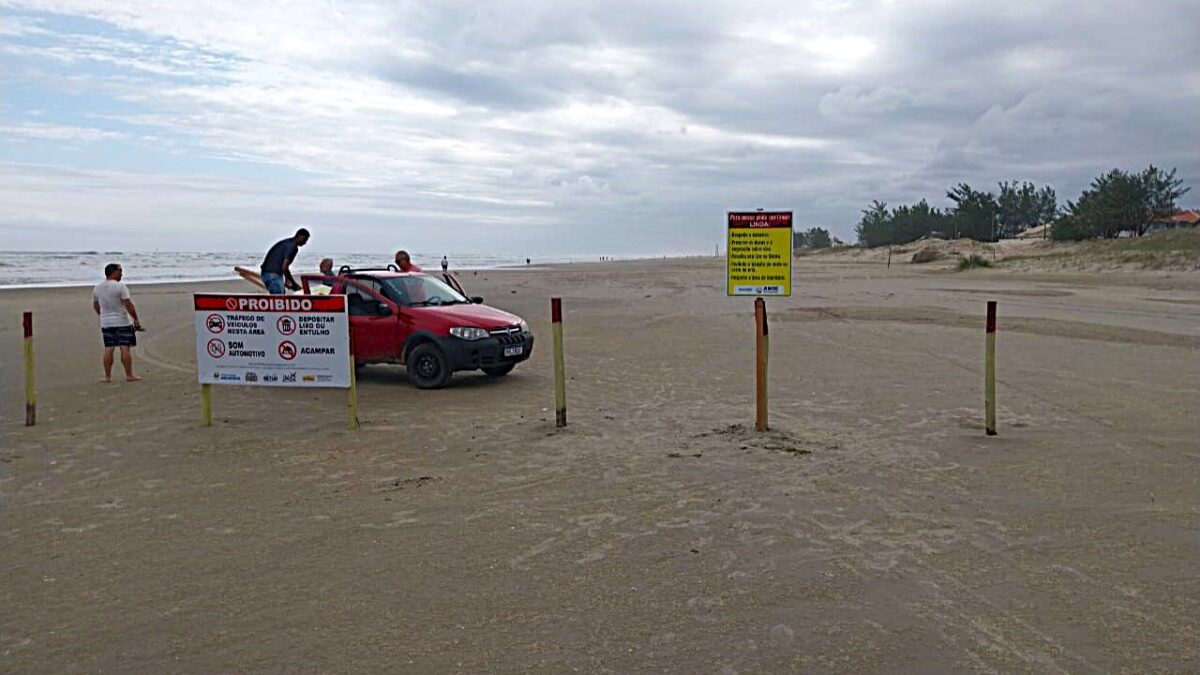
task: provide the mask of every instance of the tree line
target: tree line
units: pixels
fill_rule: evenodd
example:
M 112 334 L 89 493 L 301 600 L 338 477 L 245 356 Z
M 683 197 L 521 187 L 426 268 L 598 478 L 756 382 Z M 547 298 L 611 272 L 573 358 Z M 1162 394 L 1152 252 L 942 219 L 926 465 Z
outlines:
M 828 230 L 818 227 L 814 227 L 804 231 L 795 231 L 793 234 L 793 249 L 809 248 L 816 249 L 828 248 L 832 246 L 833 240 Z
M 1167 218 L 1177 212 L 1176 200 L 1188 191 L 1175 176 L 1176 169 L 1167 172 L 1152 166 L 1141 172 L 1126 172 L 1116 169 L 1097 177 L 1078 199 L 1060 208 L 1054 188 L 1027 182 L 999 182 L 997 193 L 977 190 L 961 182 L 945 193 L 952 205 L 944 210 L 933 206 L 923 199 L 915 204 L 889 208 L 886 202 L 876 200 L 865 210 L 855 229 L 859 244 L 868 247 L 909 243 L 923 237 L 962 238 L 989 241 L 1012 237 L 1031 227 L 1047 224 L 1054 239 L 1073 240 L 1100 237 L 1114 237 L 1123 230 L 1130 230 L 1139 235 L 1153 222 Z

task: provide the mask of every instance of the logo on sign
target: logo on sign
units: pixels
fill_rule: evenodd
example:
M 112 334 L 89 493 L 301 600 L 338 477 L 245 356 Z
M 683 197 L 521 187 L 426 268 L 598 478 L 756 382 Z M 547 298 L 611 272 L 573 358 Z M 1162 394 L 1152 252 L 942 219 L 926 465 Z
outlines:
M 297 322 L 291 316 L 282 316 L 277 321 L 277 328 L 279 333 L 283 335 L 291 335 L 295 333 L 297 328 Z
M 312 382 L 316 381 L 316 376 L 314 375 L 304 375 L 303 378 L 302 378 L 304 382 Z
M 282 375 L 282 382 L 287 383 L 295 383 L 297 375 L 296 372 L 293 372 Z
M 219 339 L 213 338 L 208 341 L 206 349 L 210 357 L 215 358 L 222 358 L 226 352 L 226 347 L 224 342 Z
M 232 311 L 237 311 L 238 307 L 238 302 L 236 298 L 227 298 L 225 303 L 227 310 Z
M 284 340 L 278 345 L 278 353 L 281 358 L 288 361 L 295 359 L 297 355 L 297 347 L 293 342 Z
M 254 372 L 246 372 L 244 375 L 244 380 L 247 382 L 257 382 L 259 379 L 258 375 Z
M 225 320 L 221 315 L 215 314 L 210 314 L 206 319 L 205 325 L 210 333 L 218 334 L 223 332 L 225 328 Z

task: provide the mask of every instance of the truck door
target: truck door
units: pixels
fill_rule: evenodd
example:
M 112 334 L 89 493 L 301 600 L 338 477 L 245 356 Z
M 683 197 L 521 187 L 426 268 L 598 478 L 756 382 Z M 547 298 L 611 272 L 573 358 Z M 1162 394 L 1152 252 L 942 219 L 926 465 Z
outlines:
M 382 362 L 399 360 L 402 343 L 400 333 L 400 315 L 397 305 L 382 295 L 379 282 L 368 277 L 357 277 L 343 280 L 340 287 L 334 291 L 346 294 L 352 344 L 356 361 L 360 363 Z

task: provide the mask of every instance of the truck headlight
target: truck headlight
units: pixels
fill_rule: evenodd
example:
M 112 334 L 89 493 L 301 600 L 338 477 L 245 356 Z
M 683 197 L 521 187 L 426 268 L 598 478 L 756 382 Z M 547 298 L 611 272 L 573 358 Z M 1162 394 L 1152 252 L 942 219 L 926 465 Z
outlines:
M 524 333 L 530 333 L 530 328 L 526 321 L 522 319 L 519 323 L 520 330 Z
M 489 338 L 489 334 L 486 330 L 475 327 L 452 327 L 449 331 L 451 335 L 464 340 L 473 341 Z

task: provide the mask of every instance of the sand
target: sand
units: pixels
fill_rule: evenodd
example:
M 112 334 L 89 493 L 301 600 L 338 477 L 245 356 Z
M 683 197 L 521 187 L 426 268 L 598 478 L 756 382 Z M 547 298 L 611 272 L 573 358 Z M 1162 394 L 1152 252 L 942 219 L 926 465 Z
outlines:
M 397 366 L 368 367 L 360 379 L 361 431 L 345 431 L 344 393 L 217 388 L 214 427 L 201 428 L 189 292 L 247 288 L 243 282 L 133 287 L 147 330 L 136 353 L 143 383 L 100 384 L 99 339 L 86 288 L 0 292 L 0 355 L 4 414 L 0 472 L 0 672 L 401 672 L 944 673 L 1187 672 L 1198 658 L 1197 471 L 1200 458 L 1200 274 L 950 272 L 918 266 L 814 257 L 799 264 L 794 298 L 771 300 L 771 433 L 753 433 L 753 302 L 723 297 L 723 262 L 708 260 L 595 264 L 464 275 L 468 290 L 528 319 L 541 339 L 532 359 L 503 380 L 462 374 L 445 391 L 418 391 Z M 999 303 L 999 437 L 985 438 L 982 427 L 983 307 L 989 297 Z M 555 430 L 547 300 L 553 292 L 565 301 L 570 427 Z M 21 426 L 19 312 L 36 310 L 40 424 Z

